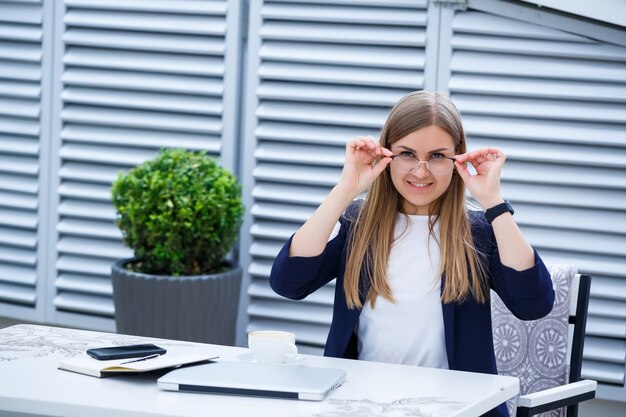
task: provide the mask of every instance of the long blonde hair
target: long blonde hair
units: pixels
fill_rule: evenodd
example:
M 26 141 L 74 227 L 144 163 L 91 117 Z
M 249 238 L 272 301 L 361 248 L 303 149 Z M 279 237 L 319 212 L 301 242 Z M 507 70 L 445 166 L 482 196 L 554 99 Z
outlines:
M 393 303 L 394 299 L 387 278 L 387 267 L 390 250 L 394 240 L 394 230 L 397 214 L 402 211 L 402 198 L 393 185 L 389 169 L 385 169 L 374 181 L 360 211 L 356 216 L 350 240 L 344 279 L 344 289 L 348 308 L 362 308 L 362 297 L 374 307 L 378 295 Z M 484 303 L 487 298 L 487 288 L 482 255 L 474 248 L 464 195 L 465 187 L 459 175 L 455 171 L 445 193 L 430 205 L 429 234 L 435 239 L 434 230 L 435 221 L 440 221 L 440 261 L 438 275 L 445 274 L 445 283 L 442 295 L 442 303 L 461 302 L 470 294 L 479 302 Z M 381 146 L 389 149 L 392 144 L 418 129 L 435 125 L 446 131 L 452 138 L 455 144 L 455 154 L 466 153 L 466 140 L 460 114 L 448 96 L 441 93 L 425 91 L 415 91 L 405 96 L 392 108 L 380 135 Z M 369 280 L 368 285 L 359 285 L 362 271 Z

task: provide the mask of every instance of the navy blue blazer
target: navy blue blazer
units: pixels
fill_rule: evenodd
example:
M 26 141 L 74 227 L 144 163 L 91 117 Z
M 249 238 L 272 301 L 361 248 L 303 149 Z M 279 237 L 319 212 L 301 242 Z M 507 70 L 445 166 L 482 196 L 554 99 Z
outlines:
M 358 359 L 356 330 L 361 309 L 348 309 L 343 286 L 343 280 L 347 257 L 346 249 L 353 222 L 363 201 L 357 201 L 351 205 L 340 219 L 341 227 L 337 236 L 327 244 L 322 254 L 311 257 L 288 257 L 292 237 L 284 245 L 274 262 L 270 276 L 270 285 L 275 292 L 285 297 L 296 300 L 303 299 L 336 277 L 336 283 L 332 321 L 324 352 L 325 356 Z M 482 211 L 468 211 L 475 248 L 487 256 L 487 262 L 490 286 L 514 315 L 523 320 L 534 320 L 545 316 L 551 311 L 554 300 L 554 292 L 550 275 L 541 259 L 535 251 L 535 266 L 523 271 L 518 271 L 501 264 L 492 227 L 485 219 Z M 479 304 L 471 295 L 462 303 L 442 303 L 446 350 L 450 369 L 464 371 L 497 374 L 492 334 L 490 302 Z M 492 417 L 508 416 L 505 403 L 484 415 Z M 362 274 L 360 281 L 361 288 L 366 290 L 370 280 Z M 442 278 L 442 289 L 445 284 L 445 274 Z

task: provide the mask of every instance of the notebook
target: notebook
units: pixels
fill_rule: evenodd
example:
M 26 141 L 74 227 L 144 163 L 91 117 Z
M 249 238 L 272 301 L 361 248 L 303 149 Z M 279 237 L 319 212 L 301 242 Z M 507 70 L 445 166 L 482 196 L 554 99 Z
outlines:
M 301 365 L 267 365 L 239 362 L 224 362 L 211 363 L 172 371 L 158 379 L 158 387 L 164 390 L 200 392 L 218 394 L 246 395 L 278 398 L 320 401 L 343 383 L 346 377 L 346 370 L 331 368 L 319 368 Z

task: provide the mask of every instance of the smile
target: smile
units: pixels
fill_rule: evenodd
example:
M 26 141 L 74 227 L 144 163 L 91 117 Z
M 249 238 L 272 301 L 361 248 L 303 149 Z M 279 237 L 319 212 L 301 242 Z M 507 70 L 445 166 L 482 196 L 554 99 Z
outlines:
M 432 183 L 421 183 L 408 181 L 408 183 L 413 187 L 411 188 L 423 189 L 428 187 L 432 185 Z

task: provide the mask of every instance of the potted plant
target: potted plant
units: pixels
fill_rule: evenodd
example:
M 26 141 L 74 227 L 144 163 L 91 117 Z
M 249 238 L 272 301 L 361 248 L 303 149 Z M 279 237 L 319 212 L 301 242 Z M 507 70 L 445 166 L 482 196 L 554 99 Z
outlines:
M 220 166 L 206 153 L 178 149 L 160 150 L 156 156 L 124 174 L 120 173 L 112 188 L 112 200 L 117 213 L 117 224 L 121 231 L 126 245 L 134 251 L 134 257 L 117 261 L 112 267 L 112 279 L 117 331 L 121 333 L 230 345 L 234 345 L 242 273 L 241 266 L 227 260 L 227 256 L 237 239 L 244 212 L 241 195 L 241 187 L 234 175 Z

